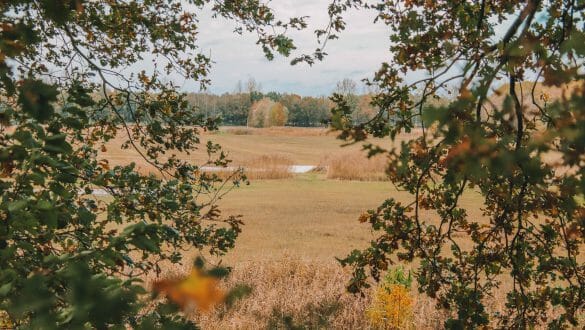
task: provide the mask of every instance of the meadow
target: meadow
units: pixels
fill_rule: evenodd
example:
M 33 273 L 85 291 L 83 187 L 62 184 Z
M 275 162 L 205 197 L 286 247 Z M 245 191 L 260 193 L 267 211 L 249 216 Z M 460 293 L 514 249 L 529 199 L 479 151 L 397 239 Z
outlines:
M 226 290 L 242 285 L 251 287 L 249 295 L 230 306 L 220 306 L 210 312 L 202 313 L 194 309 L 186 313 L 205 329 L 309 329 L 332 328 L 343 329 L 372 328 L 371 319 L 366 315 L 377 287 L 370 288 L 361 296 L 347 293 L 345 287 L 351 277 L 351 270 L 342 268 L 336 259 L 347 256 L 352 250 L 366 248 L 377 235 L 368 224 L 359 223 L 358 218 L 369 209 L 376 208 L 388 197 L 405 204 L 412 202 L 412 196 L 396 187 L 385 178 L 386 163 L 383 157 L 368 159 L 360 144 L 346 145 L 327 129 L 279 127 L 267 128 L 224 127 L 217 131 L 201 133 L 202 146 L 209 141 L 220 144 L 231 160 L 230 168 L 244 167 L 250 179 L 250 184 L 241 186 L 231 191 L 218 202 L 223 215 L 242 215 L 244 226 L 234 249 L 220 259 L 193 251 L 186 254 L 186 261 L 202 255 L 211 264 L 222 264 L 233 268 L 231 275 L 221 284 Z M 404 327 L 414 329 L 429 329 L 440 328 L 447 317 L 444 311 L 439 310 L 431 299 L 417 292 L 415 284 L 410 293 L 413 303 L 413 313 Z M 141 172 L 159 175 L 133 150 L 119 150 L 120 137 L 109 143 L 103 156 L 113 165 L 135 162 Z M 487 223 L 482 211 L 483 200 L 479 193 L 468 188 L 461 197 L 460 204 L 472 219 Z M 506 291 L 511 284 L 505 280 L 489 302 L 490 311 L 503 311 Z M 376 139 L 365 141 L 388 149 L 399 148 L 401 142 L 420 133 L 416 131 L 398 137 L 395 141 Z M 191 266 L 186 262 L 184 266 L 170 266 L 162 271 L 161 278 L 187 275 Z M 177 155 L 193 164 L 205 164 L 208 160 L 204 149 L 194 153 Z M 292 165 L 314 165 L 315 169 L 308 173 L 294 174 L 286 169 Z M 463 249 L 471 248 L 471 241 L 465 234 L 457 233 L 453 237 Z M 431 222 L 438 221 L 437 215 L 421 209 L 421 216 Z M 395 265 L 410 271 L 415 265 Z
M 209 132 L 201 132 L 201 148 L 190 154 L 183 153 L 176 155 L 181 159 L 197 165 L 206 165 L 209 159 L 205 150 L 205 144 L 209 141 L 220 145 L 231 161 L 230 166 L 236 167 L 241 166 L 247 168 L 252 179 L 277 178 L 291 178 L 285 171 L 279 171 L 278 165 L 286 166 L 291 165 L 311 165 L 329 169 L 326 177 L 335 179 L 384 180 L 385 162 L 380 156 L 369 160 L 362 151 L 362 144 L 344 145 L 343 141 L 337 140 L 335 134 L 324 128 L 302 128 L 282 127 L 264 128 L 224 127 L 217 131 Z M 106 145 L 106 152 L 102 152 L 102 156 L 112 166 L 135 162 L 139 171 L 145 173 L 160 174 L 156 170 L 142 159 L 137 151 L 132 149 L 120 150 L 120 145 L 125 138 L 121 132 L 119 136 Z M 375 139 L 371 141 L 385 148 L 390 148 L 396 145 L 389 140 Z M 256 177 L 254 169 L 268 169 L 272 170 L 272 175 L 265 173 Z
M 367 209 L 377 207 L 384 198 L 392 197 L 404 202 L 409 201 L 409 193 L 397 190 L 390 182 L 328 179 L 326 173 L 310 173 L 296 175 L 289 179 L 251 181 L 250 185 L 233 191 L 225 197 L 221 203 L 223 212 L 227 214 L 240 214 L 244 215 L 245 226 L 234 250 L 223 259 L 224 264 L 235 267 L 233 273 L 225 284 L 227 288 L 242 284 L 251 285 L 253 293 L 231 308 L 221 308 L 209 314 L 191 314 L 206 329 L 255 329 L 259 328 L 278 329 L 357 329 L 370 327 L 366 311 L 371 302 L 372 290 L 365 292 L 365 296 L 353 295 L 346 292 L 345 287 L 350 277 L 349 269 L 343 269 L 334 258 L 345 257 L 351 250 L 365 248 L 375 235 L 367 224 L 359 224 L 358 217 Z M 428 297 L 417 293 L 413 288 L 414 312 L 407 328 L 426 329 L 438 329 L 446 317 Z M 477 204 L 477 195 L 470 193 L 461 202 L 472 211 Z M 171 270 L 170 274 L 187 272 L 187 268 Z M 475 207 L 471 214 L 476 214 L 480 211 Z
M 210 313 L 201 314 L 195 311 L 190 315 L 205 329 L 300 328 L 369 328 L 366 310 L 370 303 L 373 290 L 366 292 L 364 297 L 352 295 L 344 290 L 350 276 L 350 269 L 343 269 L 335 259 L 344 257 L 354 249 L 363 249 L 376 235 L 367 224 L 360 224 L 358 218 L 366 210 L 377 207 L 385 199 L 391 197 L 407 204 L 412 199 L 407 192 L 399 190 L 384 178 L 385 164 L 383 158 L 367 159 L 359 144 L 346 146 L 326 129 L 308 128 L 276 128 L 256 129 L 241 127 L 227 127 L 215 132 L 204 132 L 202 142 L 210 140 L 221 145 L 235 165 L 250 169 L 262 167 L 266 170 L 262 176 L 251 175 L 250 184 L 234 189 L 219 202 L 223 214 L 243 215 L 243 230 L 234 249 L 221 259 L 222 263 L 233 268 L 233 273 L 223 285 L 228 288 L 241 284 L 250 285 L 252 294 L 229 308 L 221 307 Z M 437 328 L 446 316 L 436 309 L 433 302 L 413 289 L 414 309 L 413 317 L 409 322 L 409 328 Z M 104 156 L 113 164 L 126 164 L 134 160 L 143 171 L 150 171 L 133 150 L 120 151 L 114 140 Z M 481 218 L 479 195 L 470 190 L 464 194 L 461 203 L 473 217 Z M 306 174 L 291 174 L 278 164 L 285 166 L 293 164 L 318 166 L 316 170 Z M 162 276 L 176 276 L 189 272 L 187 263 L 184 268 L 174 267 L 163 270 Z M 206 155 L 203 151 L 190 155 L 180 155 L 194 163 L 205 163 Z M 368 141 L 390 149 L 402 140 L 404 136 L 395 143 L 385 140 Z M 196 251 L 186 256 L 188 260 L 200 254 Z M 206 257 L 214 265 L 221 260 Z M 457 237 L 464 244 L 467 238 Z

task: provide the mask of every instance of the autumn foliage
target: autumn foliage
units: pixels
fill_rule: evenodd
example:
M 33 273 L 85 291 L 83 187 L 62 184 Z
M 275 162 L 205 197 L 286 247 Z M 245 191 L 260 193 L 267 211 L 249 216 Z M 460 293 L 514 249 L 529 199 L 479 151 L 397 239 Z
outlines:
M 252 105 L 249 111 L 248 120 L 248 126 L 255 127 L 264 127 L 283 126 L 287 123 L 288 117 L 288 109 L 281 103 L 273 101 L 268 98 L 263 98 Z
M 387 25 L 391 41 L 389 58 L 367 82 L 378 90 L 371 100 L 378 113 L 369 121 L 357 124 L 351 118 L 351 100 L 340 93 L 334 96 L 336 106 L 331 122 L 346 142 L 359 142 L 371 137 L 396 139 L 403 133 L 418 132 L 397 148 L 386 148 L 373 144 L 366 145 L 367 154 L 387 156 L 389 178 L 393 184 L 411 195 L 411 201 L 405 203 L 392 196 L 360 218 L 378 234 L 368 247 L 351 253 L 341 263 L 353 266 L 354 277 L 347 287 L 354 292 L 372 286 L 371 278 L 380 280 L 389 264 L 410 262 L 417 267 L 415 274 L 418 289 L 436 300 L 439 306 L 451 313 L 443 326 L 452 329 L 485 327 L 522 329 L 546 326 L 551 328 L 582 327 L 585 310 L 585 221 L 585 94 L 583 68 L 585 57 L 585 6 L 582 1 L 381 1 L 374 5 L 360 1 L 346 1 L 333 4 L 330 9 L 333 31 L 343 30 L 343 12 L 356 7 L 376 10 L 378 20 Z M 502 310 L 489 309 L 495 292 L 506 289 L 506 307 Z M 461 201 L 468 195 L 480 196 L 481 203 L 466 205 Z M 478 208 L 482 216 L 472 215 Z
M 376 290 L 371 304 L 366 313 L 373 327 L 377 329 L 404 329 L 412 326 L 414 302 L 411 290 L 411 285 L 412 279 L 410 275 L 406 275 L 401 267 L 390 270 Z

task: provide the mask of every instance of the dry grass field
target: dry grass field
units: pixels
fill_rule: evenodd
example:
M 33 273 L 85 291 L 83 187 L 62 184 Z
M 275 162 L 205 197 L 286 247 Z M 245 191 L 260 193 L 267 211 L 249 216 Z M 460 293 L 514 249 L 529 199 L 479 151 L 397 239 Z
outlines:
M 235 266 L 233 273 L 223 286 L 229 288 L 244 284 L 251 288 L 250 294 L 229 307 L 221 306 L 208 313 L 199 313 L 194 309 L 187 311 L 187 315 L 204 329 L 367 329 L 372 327 L 366 315 L 366 311 L 372 299 L 369 291 L 363 297 L 347 293 L 344 286 L 350 275 L 332 260 L 326 261 L 304 260 L 292 257 L 284 257 L 279 262 L 255 261 L 242 263 Z M 413 317 L 409 320 L 408 329 L 439 329 L 446 316 L 437 309 L 429 298 L 413 294 Z M 178 267 L 168 271 L 172 274 L 184 274 L 189 269 Z
M 362 144 L 357 144 L 341 147 L 344 142 L 336 139 L 335 134 L 323 128 L 292 128 L 286 127 L 262 129 L 241 127 L 227 127 L 216 131 L 203 133 L 201 139 L 201 149 L 189 155 L 180 153 L 178 157 L 194 164 L 203 165 L 209 160 L 204 147 L 208 140 L 219 144 L 227 154 L 233 166 L 255 167 L 257 162 L 265 162 L 268 158 L 276 157 L 296 165 L 328 166 L 332 162 L 348 159 L 360 162 L 354 164 L 361 166 L 364 162 L 369 163 L 365 154 L 361 152 Z M 106 145 L 106 152 L 102 153 L 102 157 L 108 160 L 111 166 L 128 164 L 135 161 L 140 172 L 158 174 L 150 165 L 145 162 L 135 150 L 121 150 L 119 146 L 125 138 L 122 134 Z M 376 172 L 373 176 L 378 177 L 383 176 L 384 168 L 379 166 L 380 162 L 374 162 Z M 393 145 L 390 140 L 377 140 L 371 142 L 388 148 Z M 363 168 L 357 167 L 353 171 L 357 175 L 356 180 L 363 176 Z M 348 169 L 346 165 L 342 170 L 343 175 L 337 176 L 330 174 L 331 178 L 345 178 Z M 276 174 L 275 178 L 283 178 Z M 261 179 L 267 177 L 256 177 Z
M 195 312 L 189 314 L 205 329 L 362 329 L 371 328 L 365 312 L 370 303 L 372 292 L 367 292 L 365 297 L 355 296 L 347 293 L 344 288 L 350 277 L 349 269 L 344 269 L 335 261 L 335 257 L 343 257 L 353 249 L 366 247 L 371 239 L 375 237 L 367 225 L 361 224 L 356 220 L 364 210 L 378 206 L 380 201 L 390 196 L 404 202 L 409 200 L 408 193 L 396 190 L 389 182 L 371 181 L 347 181 L 327 179 L 325 174 L 308 173 L 283 180 L 261 180 L 236 190 L 227 195 L 221 203 L 223 212 L 242 214 L 245 220 L 245 226 L 234 250 L 223 259 L 224 263 L 234 267 L 233 273 L 224 285 L 229 288 L 239 284 L 250 285 L 252 293 L 231 308 L 221 307 L 208 315 Z M 445 318 L 430 299 L 418 293 L 413 289 L 411 294 L 414 300 L 414 317 L 409 322 L 409 329 L 434 329 L 440 327 Z M 474 215 L 479 215 L 481 211 L 473 206 L 477 205 L 477 195 L 470 193 L 462 201 Z M 171 277 L 176 271 L 187 272 L 180 270 L 170 270 Z
M 310 173 L 295 175 L 292 179 L 254 181 L 248 186 L 244 186 L 231 192 L 220 202 L 222 211 L 226 214 L 243 214 L 245 225 L 234 251 L 223 258 L 230 264 L 263 260 L 279 260 L 286 256 L 304 259 L 325 261 L 344 256 L 355 248 L 364 248 L 374 236 L 367 225 L 358 223 L 358 216 L 368 209 L 377 207 L 386 198 L 392 197 L 402 202 L 410 202 L 411 198 L 407 192 L 399 191 L 389 182 L 371 181 L 347 181 L 327 179 L 324 174 Z M 471 216 L 481 217 L 481 211 L 478 207 L 479 195 L 469 191 L 462 199 L 462 204 L 468 209 Z
M 327 178 L 330 179 L 351 180 L 370 181 L 382 181 L 387 180 L 386 170 L 387 166 L 387 160 L 382 156 L 375 156 L 370 158 L 364 157 L 363 151 L 359 150 L 341 150 L 338 154 L 327 156 L 321 164 L 326 170 Z
M 202 141 L 211 140 L 222 145 L 236 165 L 264 171 L 250 171 L 251 184 L 233 190 L 220 201 L 220 208 L 225 215 L 242 215 L 245 225 L 234 250 L 223 257 L 222 263 L 233 267 L 233 273 L 222 285 L 228 288 L 244 283 L 252 288 L 251 294 L 229 308 L 222 306 L 209 313 L 189 312 L 189 316 L 196 320 L 204 329 L 315 329 L 327 328 L 346 329 L 371 328 L 365 313 L 373 294 L 367 291 L 365 297 L 352 296 L 344 291 L 350 275 L 348 269 L 341 268 L 334 258 L 346 256 L 353 249 L 366 247 L 375 236 L 368 225 L 358 223 L 357 218 L 367 209 L 377 207 L 386 198 L 392 197 L 402 202 L 411 202 L 408 192 L 398 191 L 390 182 L 384 181 L 385 159 L 367 159 L 359 144 L 341 148 L 341 142 L 325 129 L 285 128 L 255 129 L 237 127 L 204 134 Z M 414 312 L 407 328 L 418 329 L 430 329 L 440 327 L 446 316 L 436 309 L 432 301 L 412 289 Z M 128 150 L 120 151 L 115 140 L 109 145 L 104 157 L 110 160 L 110 164 L 126 164 L 133 161 L 144 167 L 137 153 Z M 482 219 L 481 197 L 473 191 L 465 191 L 460 203 L 474 219 Z M 291 174 L 284 169 L 290 165 L 318 165 L 322 170 L 303 174 Z M 175 267 L 163 270 L 163 277 L 187 273 L 187 264 L 185 268 Z M 200 164 L 205 162 L 204 151 L 191 155 L 180 156 Z M 493 298 L 491 310 L 499 310 L 505 302 L 502 289 L 501 296 Z M 437 220 L 434 215 L 423 211 L 421 215 L 432 221 Z M 465 249 L 467 238 L 460 235 L 457 239 Z M 390 141 L 373 141 L 385 147 L 392 147 Z M 187 258 L 194 258 L 199 252 L 194 251 Z M 207 258 L 212 264 L 220 261 Z
M 286 256 L 315 260 L 328 260 L 345 255 L 352 249 L 364 247 L 372 236 L 367 226 L 359 225 L 357 219 L 364 210 L 374 207 L 394 190 L 390 183 L 327 180 L 323 174 L 310 174 L 296 175 L 293 179 L 252 181 L 251 185 L 237 189 L 226 195 L 221 203 L 222 211 L 228 214 L 243 214 L 245 226 L 235 250 L 227 256 L 228 263 L 233 263 L 263 260 L 278 260 Z

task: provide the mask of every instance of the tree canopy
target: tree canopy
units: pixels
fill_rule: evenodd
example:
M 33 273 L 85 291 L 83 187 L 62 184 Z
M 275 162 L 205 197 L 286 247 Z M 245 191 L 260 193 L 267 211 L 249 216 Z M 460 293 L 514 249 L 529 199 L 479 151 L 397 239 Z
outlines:
M 279 22 L 269 8 L 257 1 L 111 0 L 107 1 L 61 0 L 17 0 L 0 2 L 0 119 L 0 161 L 2 172 L 0 185 L 0 309 L 8 313 L 12 325 L 24 328 L 140 328 L 192 326 L 169 306 L 161 303 L 145 312 L 143 308 L 149 299 L 139 281 L 141 275 L 161 272 L 161 263 L 181 263 L 183 250 L 203 249 L 220 256 L 233 246 L 241 225 L 239 217 L 222 215 L 216 205 L 217 200 L 232 187 L 246 180 L 239 171 L 226 180 L 202 172 L 198 166 L 176 158 L 176 152 L 207 152 L 211 166 L 225 166 L 229 163 L 219 146 L 212 144 L 200 145 L 199 131 L 217 128 L 214 121 L 197 114 L 167 76 L 174 74 L 206 86 L 211 60 L 197 48 L 198 15 L 206 5 L 213 16 L 226 18 L 238 23 L 238 32 L 253 31 L 266 56 L 271 59 L 276 53 L 288 55 L 295 45 L 283 32 L 306 25 L 301 17 Z M 158 169 L 160 175 L 145 176 L 138 173 L 134 165 L 110 167 L 102 155 L 106 142 L 120 134 L 124 137 L 123 148 L 134 148 L 149 163 Z M 95 192 L 106 192 L 108 197 L 99 197 Z
M 346 141 L 361 141 L 368 136 L 395 138 L 402 133 L 414 133 L 394 149 L 386 150 L 370 144 L 367 149 L 370 154 L 385 153 L 389 158 L 388 173 L 395 186 L 412 193 L 412 203 L 404 204 L 390 198 L 360 217 L 360 221 L 369 223 L 378 236 L 368 249 L 355 251 L 341 262 L 354 267 L 354 278 L 348 287 L 355 292 L 368 284 L 369 274 L 376 278 L 393 262 L 416 262 L 415 273 L 419 290 L 435 298 L 441 307 L 451 311 L 446 328 L 472 328 L 485 325 L 507 328 L 527 328 L 544 323 L 554 328 L 577 324 L 585 306 L 585 265 L 583 256 L 585 237 L 585 91 L 583 65 L 585 54 L 585 3 L 581 1 L 446 1 L 335 1 L 331 6 L 332 28 L 323 32 L 343 30 L 343 12 L 355 7 L 375 10 L 378 22 L 389 26 L 391 45 L 389 58 L 368 82 L 380 89 L 371 101 L 379 110 L 372 120 L 353 126 L 347 101 L 341 94 L 334 97 L 337 105 L 332 122 Z M 522 81 L 537 81 L 547 85 L 572 84 L 566 96 L 553 101 L 531 89 L 524 94 Z M 464 194 L 479 194 L 482 217 L 472 217 L 459 201 Z M 506 310 L 501 312 L 486 308 L 496 289 L 506 290 Z M 432 100 L 450 94 L 456 96 L 447 102 L 436 103 Z M 460 236 L 471 238 L 472 244 L 463 245 Z M 415 73 L 424 76 L 415 82 L 410 77 Z

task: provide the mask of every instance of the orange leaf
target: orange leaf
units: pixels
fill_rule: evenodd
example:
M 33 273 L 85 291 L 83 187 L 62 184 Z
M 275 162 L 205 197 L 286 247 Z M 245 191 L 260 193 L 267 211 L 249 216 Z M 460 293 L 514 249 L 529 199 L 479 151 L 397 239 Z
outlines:
M 154 291 L 165 294 L 168 299 L 183 309 L 193 303 L 200 311 L 208 311 L 216 305 L 224 300 L 225 296 L 224 292 L 219 287 L 219 283 L 218 279 L 205 274 L 194 268 L 187 277 L 180 279 L 165 279 L 157 281 L 153 284 Z

